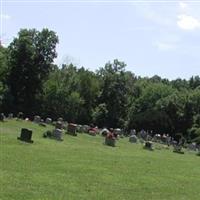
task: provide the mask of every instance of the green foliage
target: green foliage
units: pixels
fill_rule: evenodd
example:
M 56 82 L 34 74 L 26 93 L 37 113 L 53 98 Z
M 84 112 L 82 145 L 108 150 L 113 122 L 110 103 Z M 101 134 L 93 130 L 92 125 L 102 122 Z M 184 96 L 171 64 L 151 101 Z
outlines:
M 97 106 L 93 112 L 93 122 L 94 122 L 100 126 L 100 127 L 104 127 L 104 126 L 106 123 L 107 118 L 108 114 L 108 109 L 107 111 L 106 104 L 104 103 L 100 104 L 99 103 L 98 108 Z
M 152 130 L 156 133 L 168 133 L 173 136 L 180 132 L 187 139 L 195 139 L 198 135 L 197 131 L 200 127 L 200 76 L 194 76 L 187 80 L 179 78 L 171 81 L 164 79 L 157 75 L 150 77 L 137 77 L 131 72 L 125 70 L 126 64 L 116 59 L 112 62 L 105 63 L 105 66 L 94 72 L 91 71 L 84 67 L 79 68 L 71 64 L 64 64 L 60 67 L 52 63 L 56 55 L 56 45 L 58 42 L 58 38 L 54 32 L 44 28 L 42 31 L 22 29 L 7 48 L 0 46 L 0 111 L 5 113 L 22 111 L 29 117 L 39 113 L 43 118 L 48 117 L 55 119 L 62 116 L 66 121 L 82 124 L 88 124 L 93 123 L 101 127 L 123 128 L 128 131 L 133 128 L 139 130 L 143 129 Z
M 174 91 L 171 86 L 166 85 L 161 83 L 151 83 L 153 84 L 149 84 L 144 88 L 143 89 L 140 96 L 139 97 L 136 101 L 136 105 L 138 113 L 139 112 L 144 112 L 144 111 L 152 108 L 156 106 L 157 101 L 166 97 L 173 93 Z
M 0 112 L 4 111 L 3 110 L 3 102 L 4 102 L 7 90 L 7 88 L 6 84 L 5 84 L 8 71 L 7 58 L 7 49 L 3 47 L 0 44 Z
M 106 120 L 107 120 L 105 125 L 109 127 L 121 127 L 124 125 L 124 121 L 126 117 L 127 103 L 127 94 L 128 90 L 126 84 L 126 77 L 124 72 L 126 64 L 115 59 L 113 63 L 108 62 L 105 66 L 105 67 L 100 69 L 99 72 L 100 78 L 102 81 L 101 93 L 99 98 L 100 104 L 105 103 L 106 105 L 107 113 Z
M 200 143 L 200 127 L 192 127 L 192 128 L 188 130 L 188 136 L 190 141 L 197 142 L 199 145 Z
M 148 130 L 153 130 L 155 134 L 156 133 L 161 133 L 159 134 L 168 133 L 172 133 L 173 128 L 172 130 L 173 125 L 171 120 L 167 114 L 163 111 L 151 110 L 146 110 L 148 111 L 141 112 L 137 114 L 134 114 L 130 117 L 128 127 L 130 129 L 137 129 L 139 132 L 141 129 Z
M 18 33 L 18 37 L 14 38 L 13 42 L 9 45 L 8 50 L 8 62 L 9 68 L 8 85 L 11 93 L 13 97 L 13 105 L 15 105 L 12 110 L 18 111 L 14 108 L 30 114 L 35 111 L 33 111 L 36 104 L 36 95 L 42 91 L 42 85 L 43 81 L 47 78 L 52 66 L 51 64 L 56 56 L 55 47 L 58 42 L 58 38 L 54 32 L 47 29 L 44 29 L 40 32 L 34 29 L 29 30 L 23 29 Z

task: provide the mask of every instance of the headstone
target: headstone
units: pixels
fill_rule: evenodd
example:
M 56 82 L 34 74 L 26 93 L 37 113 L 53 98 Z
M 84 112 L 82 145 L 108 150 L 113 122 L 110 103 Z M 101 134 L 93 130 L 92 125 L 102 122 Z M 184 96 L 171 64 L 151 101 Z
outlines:
M 40 123 L 41 119 L 41 117 L 37 115 L 38 116 L 34 116 L 34 122 L 36 123 Z
M 198 148 L 198 151 L 197 156 L 200 156 L 200 148 Z
M 115 147 L 116 143 L 116 140 L 113 134 L 114 133 L 109 132 L 105 138 L 105 144 L 109 146 Z
M 153 150 L 153 143 L 150 141 L 146 141 L 144 147 L 144 149 L 151 150 Z
M 62 123 L 62 128 L 65 130 L 69 129 L 68 128 L 68 121 L 67 123 L 66 121 Z
M 147 134 L 147 132 L 142 129 L 140 133 L 141 138 L 144 140 L 146 140 Z
M 192 151 L 196 151 L 197 150 L 197 146 L 196 143 L 190 143 L 192 144 L 188 144 L 187 149 L 188 147 L 188 150 Z
M 133 143 L 137 143 L 137 141 L 138 139 L 136 135 L 131 135 L 129 138 L 129 142 Z
M 50 118 L 46 118 L 45 122 L 47 123 L 45 124 L 51 124 L 52 123 L 52 119 Z
M 63 122 L 63 118 L 61 117 L 60 117 L 56 120 L 62 122 Z
M 62 130 L 57 128 L 53 130 L 52 137 L 60 141 L 64 140 L 62 138 Z
M 137 130 L 133 129 L 130 131 L 130 135 L 136 135 L 136 131 Z
M 8 115 L 8 119 L 13 119 L 13 113 L 9 113 Z
M 82 133 L 83 131 L 82 127 L 84 126 L 81 125 L 77 125 L 77 129 L 76 127 L 77 132 Z
M 21 131 L 21 136 L 17 138 L 19 140 L 30 143 L 33 143 L 32 139 L 31 141 L 32 135 L 32 130 L 26 129 L 27 128 L 22 128 Z
M 52 132 L 48 130 L 49 131 L 46 131 L 43 135 L 44 138 L 48 138 L 46 137 L 51 138 L 52 136 Z
M 90 131 L 89 129 L 89 135 L 96 136 L 96 131 L 91 129 Z
M 58 129 L 62 129 L 62 122 L 61 121 L 57 121 L 55 125 L 56 128 Z
M 3 122 L 5 117 L 4 114 L 5 113 L 0 113 L 0 121 L 2 121 Z
M 100 131 L 100 135 L 104 136 L 108 136 L 107 135 L 109 132 L 109 130 L 105 128 Z
M 82 128 L 82 132 L 84 133 L 88 133 L 90 128 L 91 127 L 87 125 L 83 125 Z
M 17 116 L 18 119 L 23 119 L 24 117 L 24 116 L 23 112 L 19 112 Z
M 175 145 L 174 148 L 173 152 L 175 153 L 184 154 L 184 152 L 182 150 L 182 146 L 180 145 Z
M 116 128 L 115 130 L 114 128 L 114 133 L 118 135 L 121 135 L 122 134 L 122 130 L 118 128 Z
M 70 123 L 68 125 L 67 133 L 74 136 L 77 136 L 76 130 L 77 126 L 76 124 Z

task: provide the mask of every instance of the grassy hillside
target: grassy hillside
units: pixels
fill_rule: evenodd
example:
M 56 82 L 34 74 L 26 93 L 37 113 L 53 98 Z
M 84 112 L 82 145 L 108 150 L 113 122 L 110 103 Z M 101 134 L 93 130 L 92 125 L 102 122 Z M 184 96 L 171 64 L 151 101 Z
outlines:
M 0 200 L 51 200 L 96 199 L 101 200 L 114 199 L 118 200 L 127 199 L 134 200 L 132 199 L 143 200 L 147 199 L 160 200 L 200 200 L 200 158 L 193 153 L 187 152 L 183 155 L 173 153 L 172 150 L 164 149 L 151 152 L 142 149 L 141 144 L 130 144 L 127 137 L 116 142 L 118 147 L 114 148 L 103 145 L 104 139 L 99 136 L 94 137 L 84 134 L 80 134 L 76 137 L 65 135 L 63 142 L 42 138 L 42 133 L 48 129 L 53 129 L 50 126 L 45 128 L 30 122 L 12 120 L 7 122 L 0 122 Z M 33 144 L 24 143 L 16 139 L 20 135 L 20 131 L 23 126 L 33 130 Z

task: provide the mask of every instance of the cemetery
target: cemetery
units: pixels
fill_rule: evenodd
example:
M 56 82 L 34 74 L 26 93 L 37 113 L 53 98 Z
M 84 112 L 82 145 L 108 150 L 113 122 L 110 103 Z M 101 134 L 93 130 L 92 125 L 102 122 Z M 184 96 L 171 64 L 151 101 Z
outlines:
M 200 76 L 198 51 L 200 46 L 200 17 L 197 4 L 199 0 L 191 1 L 182 0 L 178 1 L 103 1 L 72 1 L 68 0 L 58 1 L 31 1 L 26 6 L 27 0 L 17 1 L 1 0 L 1 16 L 0 47 L 0 200 L 133 200 L 200 200 Z
M 102 129 L 102 132 L 107 132 L 107 134 L 97 134 L 96 137 L 91 137 L 88 133 L 84 134 L 76 131 L 77 127 L 81 128 L 82 126 L 70 123 L 67 130 L 68 134 L 64 134 L 61 121 L 57 121 L 54 126 L 48 122 L 45 127 L 41 126 L 34 122 L 23 120 L 20 121 L 15 118 L 10 119 L 9 117 L 0 122 L 1 128 L 0 136 L 1 140 L 1 160 L 0 169 L 1 175 L 0 184 L 1 186 L 0 199 L 23 199 L 29 196 L 33 199 L 39 199 L 43 198 L 50 199 L 100 199 L 132 199 L 136 194 L 138 199 L 148 199 L 150 191 L 152 199 L 199 199 L 200 195 L 198 191 L 200 182 L 199 178 L 200 168 L 193 168 L 200 164 L 199 156 L 194 155 L 200 155 L 197 149 L 193 150 L 184 147 L 184 155 L 174 154 L 173 151 L 180 153 L 183 149 L 177 146 L 170 146 L 167 150 L 162 143 L 147 141 L 140 143 L 138 141 L 140 137 L 144 138 L 144 136 L 139 136 L 136 132 L 128 137 L 119 138 L 117 142 L 112 130 Z M 153 153 L 149 153 L 142 148 L 152 151 L 154 149 Z M 77 137 L 72 137 L 69 135 L 76 135 Z M 160 145 L 160 151 L 156 146 Z M 181 180 L 181 184 L 175 184 Z M 182 189 L 187 187 L 187 191 Z M 168 195 L 173 193 L 173 197 Z M 161 173 L 158 169 L 162 169 Z M 15 187 L 16 183 L 19 186 Z M 45 120 L 46 122 L 52 120 Z M 61 143 L 55 141 L 62 141 Z

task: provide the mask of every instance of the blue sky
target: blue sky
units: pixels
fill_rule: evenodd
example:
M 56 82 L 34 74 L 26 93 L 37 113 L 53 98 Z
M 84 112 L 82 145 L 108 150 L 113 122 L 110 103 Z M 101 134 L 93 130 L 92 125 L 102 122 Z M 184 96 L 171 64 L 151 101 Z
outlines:
M 55 1 L 53 2 L 33 0 L 26 0 L 22 1 L 14 0 L 2 0 L 1 15 L 1 40 L 4 45 L 8 45 L 17 34 L 20 28 L 35 28 L 39 30 L 45 27 L 55 31 L 59 37 L 59 45 L 57 46 L 58 58 L 54 61 L 58 64 L 72 62 L 79 66 L 83 66 L 89 69 L 94 70 L 105 65 L 106 62 L 117 58 L 127 64 L 127 69 L 140 76 L 152 76 L 156 74 L 170 79 L 174 79 L 179 77 L 187 79 L 193 75 L 200 75 L 200 1 L 141 1 L 134 2 L 128 1 L 101 1 L 90 3 L 89 1 L 67 2 Z

